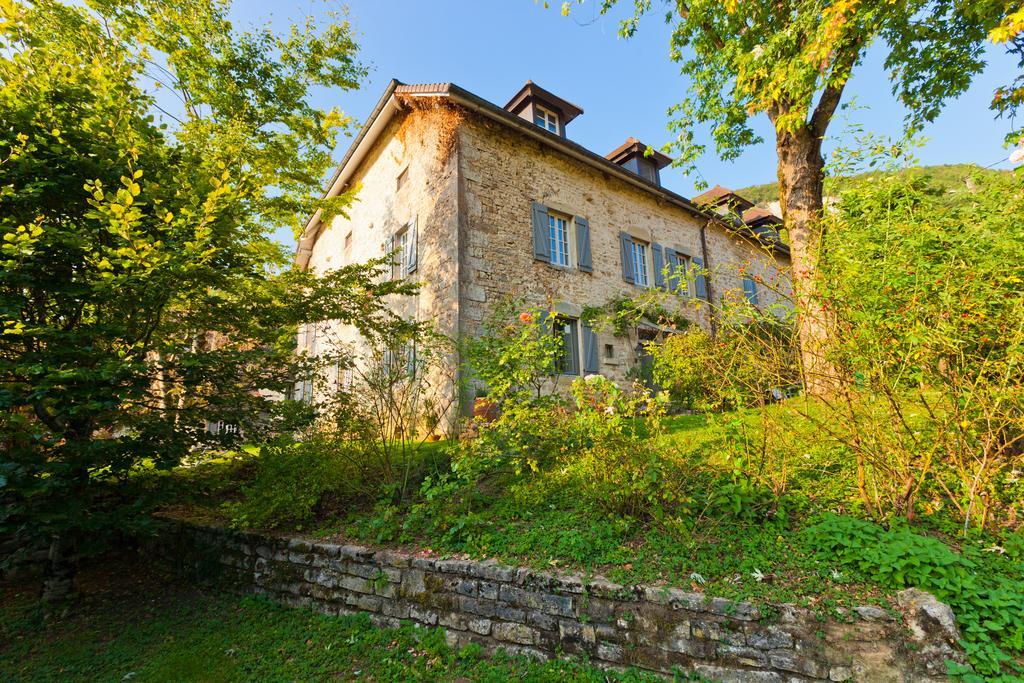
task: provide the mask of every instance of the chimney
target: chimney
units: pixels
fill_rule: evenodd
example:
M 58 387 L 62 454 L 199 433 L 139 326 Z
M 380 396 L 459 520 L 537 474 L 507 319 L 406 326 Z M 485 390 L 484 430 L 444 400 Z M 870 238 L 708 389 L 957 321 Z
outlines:
M 582 109 L 571 103 L 538 86 L 531 81 L 527 81 L 517 94 L 505 105 L 505 109 L 534 124 L 549 132 L 564 138 L 566 126 L 575 118 L 583 113 Z
M 649 146 L 631 136 L 621 145 L 606 156 L 608 160 L 627 169 L 653 183 L 660 186 L 660 170 L 671 163 L 671 158 L 657 151 L 652 150 L 652 155 L 645 154 Z

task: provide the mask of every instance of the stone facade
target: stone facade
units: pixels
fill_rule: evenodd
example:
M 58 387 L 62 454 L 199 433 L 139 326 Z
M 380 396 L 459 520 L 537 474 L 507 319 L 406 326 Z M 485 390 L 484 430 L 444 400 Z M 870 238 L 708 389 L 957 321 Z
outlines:
M 713 306 L 694 297 L 663 294 L 661 305 L 708 329 L 711 325 L 711 309 L 731 297 L 743 297 L 742 276 L 760 276 L 759 305 L 771 308 L 789 298 L 788 258 L 726 228 L 725 224 L 654 191 L 574 157 L 555 144 L 540 144 L 522 130 L 445 97 L 397 97 L 397 111 L 360 160 L 346 186 L 354 189 L 356 200 L 347 214 L 315 228 L 305 267 L 324 270 L 384 255 L 390 237 L 415 220 L 418 234 L 418 269 L 409 276 L 423 285 L 416 300 L 395 303 L 406 317 L 430 322 L 445 336 L 474 335 L 496 303 L 514 296 L 536 306 L 553 306 L 563 315 L 578 319 L 585 309 L 641 294 L 645 289 L 624 281 L 620 233 L 705 260 Z M 592 252 L 592 273 L 576 268 L 575 254 L 578 247 L 570 227 L 569 249 L 574 257 L 566 268 L 534 258 L 531 205 L 537 201 L 575 223 L 578 217 L 589 221 Z M 620 336 L 597 329 L 598 372 L 624 385 L 638 360 L 639 330 Z M 354 333 L 325 322 L 300 334 L 299 347 L 314 354 L 326 344 L 355 343 Z
M 557 656 L 582 656 L 606 668 L 632 666 L 670 675 L 677 668 L 724 682 L 870 681 L 883 682 L 944 680 L 945 660 L 959 657 L 953 645 L 959 637 L 949 608 L 928 595 L 911 589 L 900 595 L 901 613 L 892 614 L 873 605 L 855 608 L 844 621 L 821 619 L 811 611 L 790 605 L 758 606 L 665 587 L 614 584 L 599 578 L 557 575 L 501 565 L 495 562 L 428 558 L 402 552 L 241 533 L 175 522 L 150 545 L 153 552 L 181 571 L 223 587 L 265 595 L 284 604 L 339 615 L 368 612 L 377 627 L 396 627 L 402 620 L 445 629 L 449 643 L 457 648 L 475 642 L 489 652 L 498 649 L 542 659 Z

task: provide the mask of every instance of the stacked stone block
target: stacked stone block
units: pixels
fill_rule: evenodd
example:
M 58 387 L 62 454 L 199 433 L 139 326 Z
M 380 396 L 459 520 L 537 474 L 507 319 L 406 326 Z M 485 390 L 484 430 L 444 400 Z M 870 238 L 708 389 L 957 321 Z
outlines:
M 942 680 L 945 658 L 957 656 L 948 641 L 956 635 L 909 622 L 909 632 L 925 634 L 908 648 L 907 632 L 894 615 L 871 606 L 850 611 L 844 621 L 822 621 L 811 611 L 784 604 L 764 610 L 748 602 L 727 600 L 672 588 L 623 585 L 571 575 L 556 575 L 484 561 L 430 558 L 402 552 L 243 533 L 176 523 L 153 546 L 164 558 L 195 577 L 240 591 L 262 594 L 287 605 L 338 615 L 367 612 L 378 627 L 397 627 L 403 619 L 425 626 L 445 628 L 449 643 L 457 648 L 475 642 L 488 651 L 498 649 L 539 659 L 573 654 L 605 667 L 633 666 L 668 674 L 680 668 L 720 681 L 913 681 Z M 932 608 L 907 615 L 911 620 L 927 618 Z

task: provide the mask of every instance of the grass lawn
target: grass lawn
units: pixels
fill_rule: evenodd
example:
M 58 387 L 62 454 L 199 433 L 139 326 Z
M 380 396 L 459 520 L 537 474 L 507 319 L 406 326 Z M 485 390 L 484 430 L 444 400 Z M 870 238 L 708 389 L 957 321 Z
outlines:
M 400 547 L 443 556 L 498 560 L 508 564 L 606 577 L 616 582 L 667 585 L 758 603 L 795 603 L 841 619 L 842 609 L 870 603 L 891 609 L 895 592 L 910 585 L 933 592 L 955 609 L 971 662 L 987 673 L 1024 670 L 1024 608 L 1024 537 L 1019 532 L 958 534 L 941 510 L 918 515 L 913 526 L 894 518 L 888 528 L 864 521 L 851 455 L 796 411 L 762 423 L 762 413 L 751 409 L 713 417 L 687 416 L 667 418 L 663 433 L 640 436 L 657 442 L 635 450 L 581 452 L 568 446 L 536 467 L 512 467 L 509 460 L 484 461 L 483 473 L 460 478 L 460 467 L 474 468 L 472 444 L 448 464 L 446 452 L 434 450 L 410 496 L 325 494 L 296 524 L 278 518 L 278 529 L 335 542 L 355 542 L 377 547 Z M 224 503 L 246 495 L 245 469 L 264 466 L 244 459 L 171 475 L 164 488 L 187 492 L 175 510 L 191 520 L 228 522 Z M 303 461 L 272 461 L 296 482 L 290 489 L 274 478 L 261 494 L 273 502 L 288 501 L 289 491 L 301 492 L 330 450 L 309 452 Z M 652 473 L 656 477 L 652 494 L 628 512 L 603 496 Z M 763 449 L 760 429 L 780 430 Z M 789 401 L 765 410 L 794 411 Z M 607 470 L 616 478 L 602 480 Z
M 542 681 L 660 681 L 639 672 L 613 673 L 570 662 L 539 663 L 501 655 L 489 660 L 470 647 L 457 653 L 446 647 L 441 630 L 406 627 L 396 630 L 374 630 L 366 617 L 332 617 L 281 607 L 260 599 L 199 591 L 178 583 L 129 556 L 81 575 L 82 599 L 71 617 L 47 626 L 40 620 L 35 602 L 37 586 L 28 581 L 0 588 L 0 681 L 305 681 L 309 680 Z

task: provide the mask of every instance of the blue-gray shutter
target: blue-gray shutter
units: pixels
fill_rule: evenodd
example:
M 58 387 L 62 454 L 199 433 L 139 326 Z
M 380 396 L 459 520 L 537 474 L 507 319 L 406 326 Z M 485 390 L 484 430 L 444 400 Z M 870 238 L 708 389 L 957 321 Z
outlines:
M 592 272 L 592 261 L 590 231 L 589 223 L 586 218 L 579 216 L 575 216 L 578 262 L 578 269 L 584 272 Z
M 627 282 L 635 284 L 636 279 L 633 270 L 633 264 L 630 249 L 632 242 L 631 236 L 625 232 L 620 232 L 620 246 L 622 265 L 622 277 Z
M 664 278 L 664 265 L 663 246 L 657 243 L 652 243 L 651 247 L 653 256 L 654 284 L 655 288 L 663 288 L 665 283 Z
M 678 294 L 680 278 L 678 273 L 679 259 L 677 252 L 673 248 L 666 247 L 664 250 L 666 263 L 668 268 L 668 277 L 666 278 L 665 285 L 667 291 L 674 294 Z
M 406 263 L 404 267 L 406 276 L 416 271 L 417 267 L 417 243 L 418 239 L 417 228 L 417 220 L 414 218 L 408 226 L 407 241 Z
M 694 296 L 701 299 L 708 300 L 707 278 L 704 272 L 704 264 L 702 259 L 698 257 L 692 257 L 692 263 L 695 270 L 694 285 Z
M 590 325 L 582 324 L 583 340 L 584 370 L 584 374 L 593 374 L 599 372 L 598 350 L 597 337 L 596 333 Z
M 756 282 L 752 279 L 746 276 L 743 280 L 743 287 L 745 295 L 750 304 L 757 307 L 759 303 L 758 298 L 758 294 Z
M 533 243 L 534 255 L 535 259 L 550 262 L 551 258 L 549 229 L 547 207 L 537 202 L 532 202 L 532 221 Z
M 565 328 L 566 332 L 565 347 L 568 370 L 566 374 L 575 375 L 580 374 L 579 363 L 579 351 L 578 322 L 574 320 L 565 320 Z

